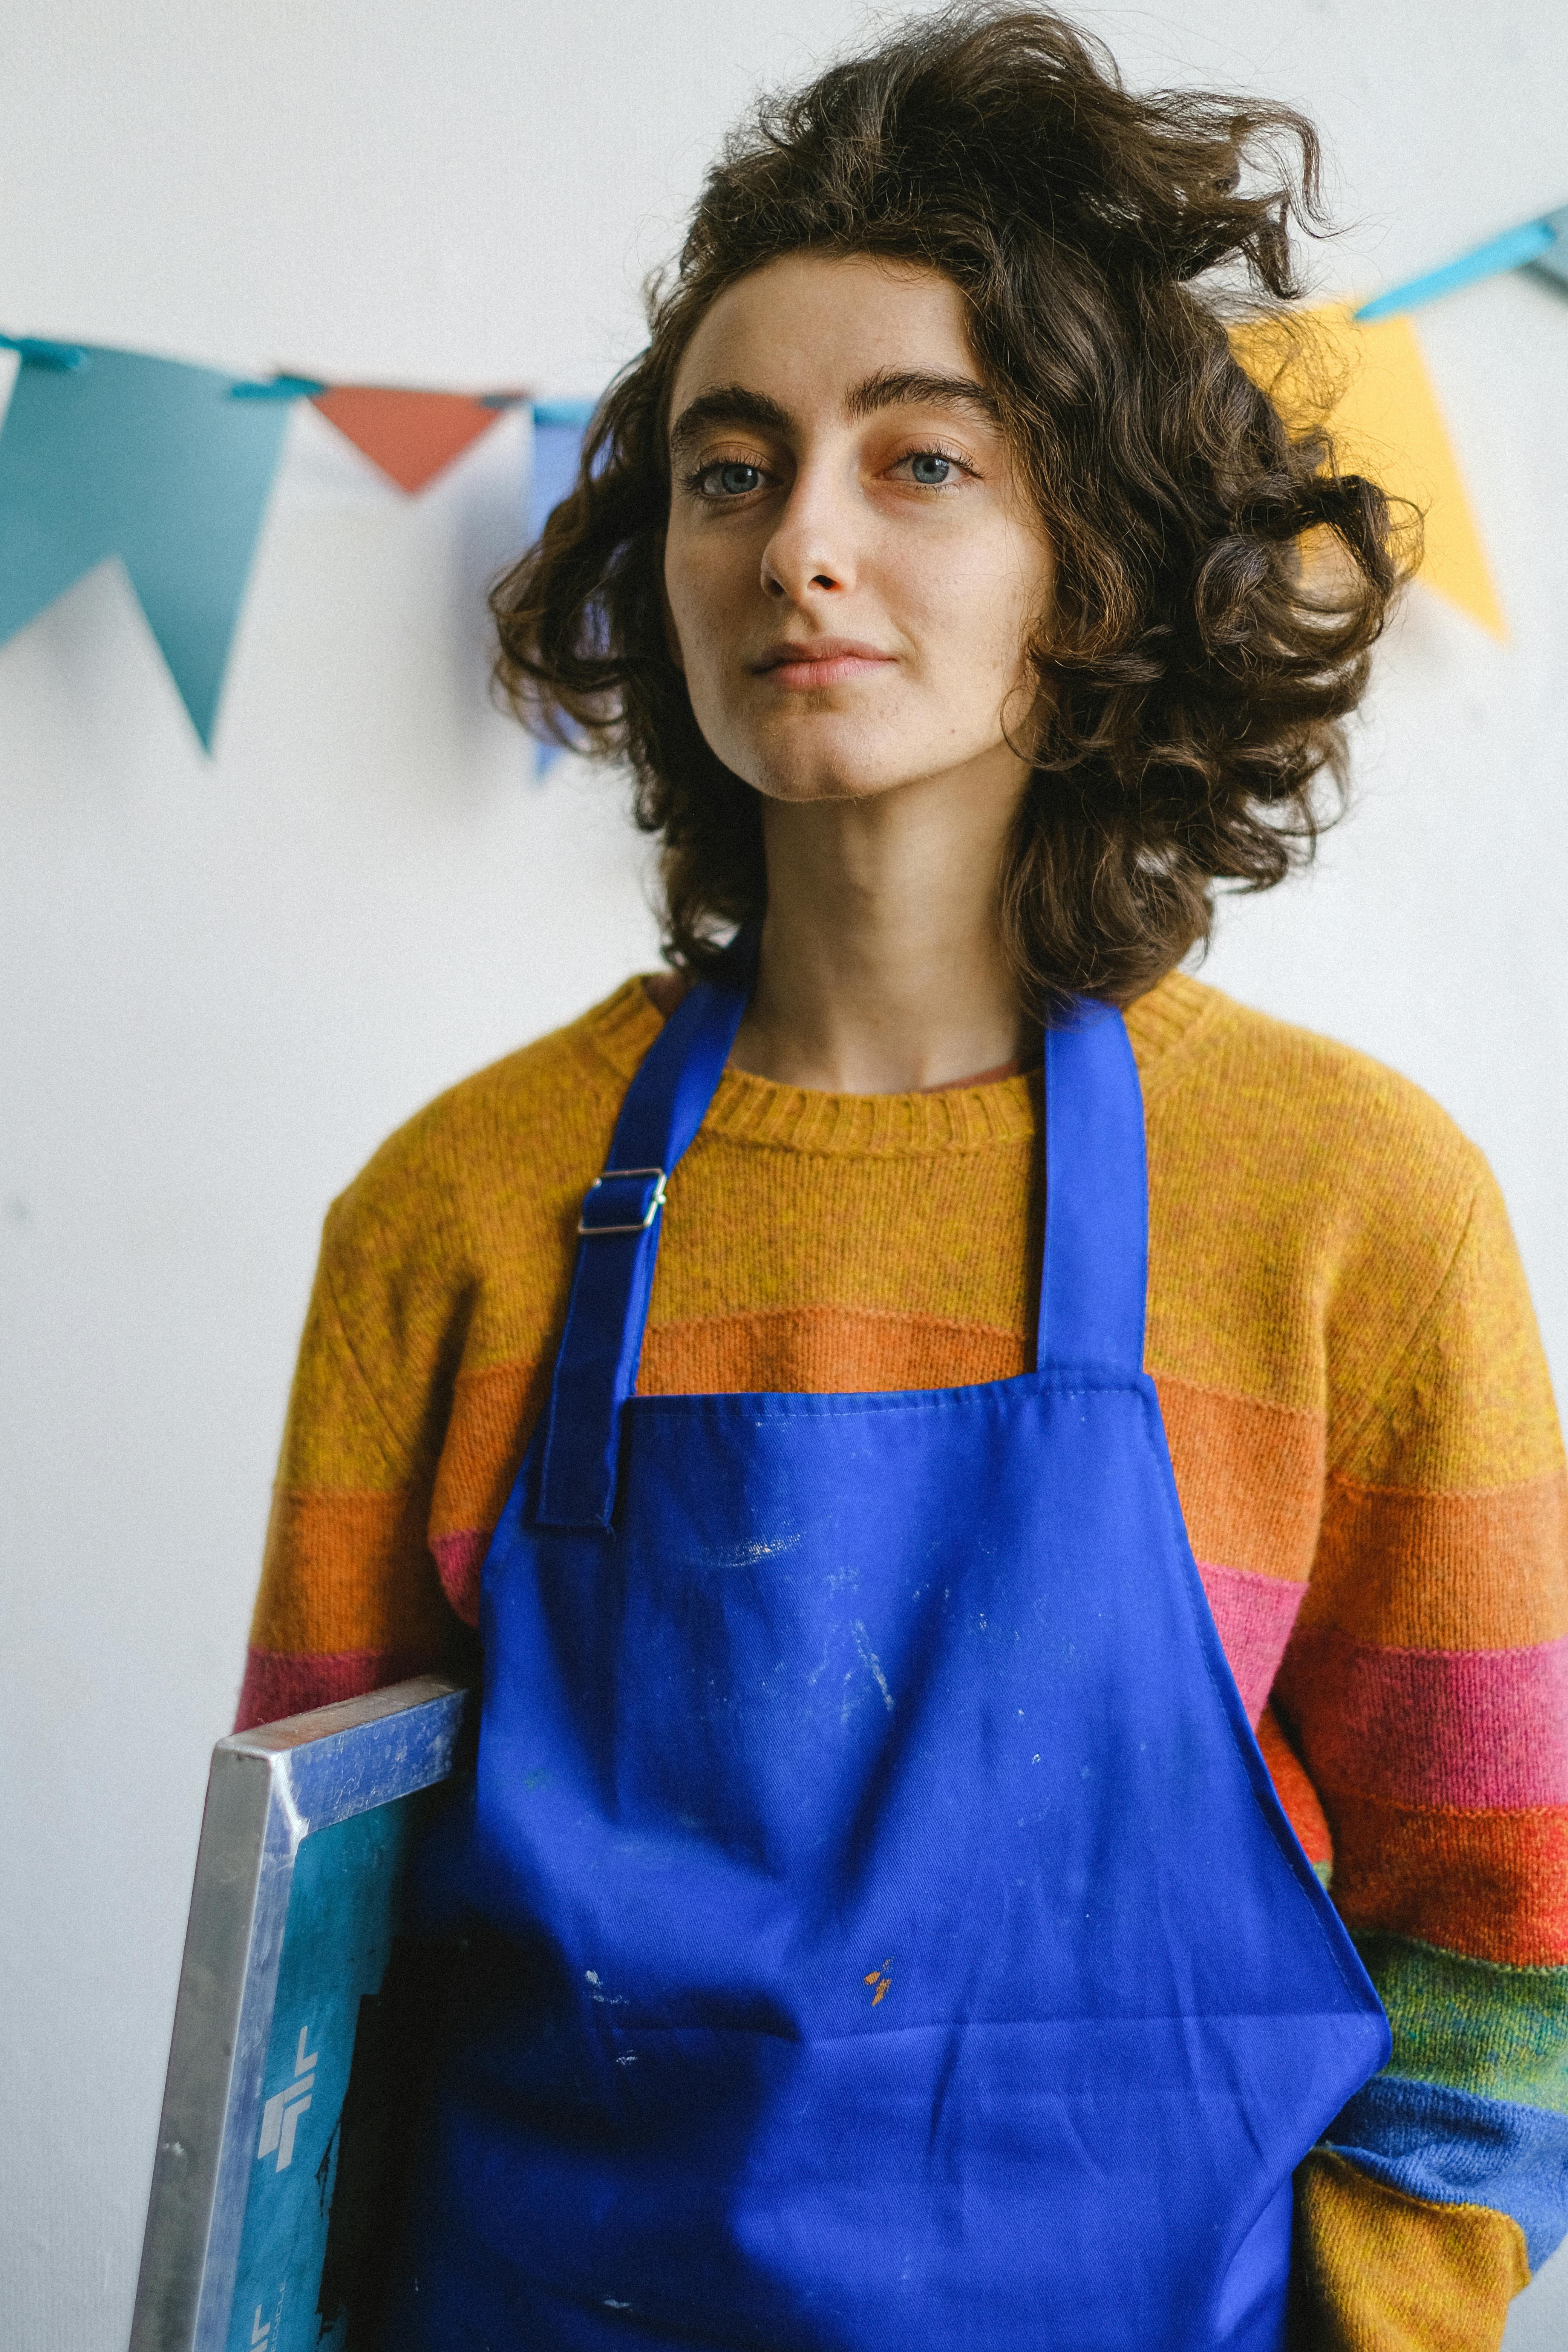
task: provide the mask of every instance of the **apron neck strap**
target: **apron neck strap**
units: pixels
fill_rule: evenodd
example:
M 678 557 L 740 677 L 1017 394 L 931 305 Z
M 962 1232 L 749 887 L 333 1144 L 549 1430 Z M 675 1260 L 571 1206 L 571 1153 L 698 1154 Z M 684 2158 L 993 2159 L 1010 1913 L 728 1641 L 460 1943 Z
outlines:
M 632 1080 L 616 1122 L 607 1164 L 584 1200 L 574 1278 L 545 1418 L 538 1520 L 550 1527 L 608 1527 L 616 1492 L 621 1408 L 634 1391 L 651 1288 L 667 1181 L 699 1129 L 721 1075 L 752 987 L 756 943 L 743 935 L 731 950 L 721 972 L 693 986 L 666 1023 Z
M 544 1421 L 537 1519 L 545 1528 L 609 1527 L 615 1507 L 621 1408 L 634 1392 L 654 1272 L 666 1183 L 700 1126 L 727 1060 L 752 986 L 756 943 L 743 937 L 719 974 L 692 987 L 659 1034 L 631 1083 L 616 1126 L 607 1165 L 583 1202 L 574 1280 Z M 1037 1359 L 1038 1370 L 1133 1377 L 1142 1370 L 1147 1249 L 1145 1150 L 1141 1086 L 1123 1023 L 1116 1011 L 1084 1003 L 1067 1023 L 1047 1033 L 1045 1056 L 1047 1210 Z
M 1142 1372 L 1147 1276 L 1148 1222 L 1145 1134 L 1141 1082 L 1122 1018 L 1116 1009 L 1080 1000 L 1075 1013 L 1046 1033 L 1045 1050 L 1046 1213 L 1037 1359 L 1039 1370 L 1109 1372 L 1120 1381 Z

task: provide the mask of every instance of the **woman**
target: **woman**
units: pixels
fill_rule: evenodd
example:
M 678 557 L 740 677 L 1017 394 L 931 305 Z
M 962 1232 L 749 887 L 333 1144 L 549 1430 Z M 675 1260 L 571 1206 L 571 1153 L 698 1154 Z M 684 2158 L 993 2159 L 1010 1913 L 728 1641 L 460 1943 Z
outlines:
M 1208 932 L 1216 880 L 1270 885 L 1307 849 L 1400 567 L 1385 501 L 1282 419 L 1232 358 L 1211 271 L 1287 299 L 1291 218 L 1312 221 L 1313 135 L 1284 110 L 1204 97 L 1129 98 L 1102 55 L 1052 15 L 973 8 L 924 22 L 763 115 L 712 173 L 647 348 L 602 404 L 576 488 L 496 598 L 503 677 L 520 704 L 632 761 L 641 823 L 661 837 L 671 967 L 454 1090 L 393 1139 L 331 1213 L 293 1402 L 242 1721 L 385 1683 L 482 1640 L 485 1693 L 476 1805 L 447 1872 L 474 1933 L 393 2341 L 406 2346 L 1278 2347 L 1288 2317 L 1321 2346 L 1496 2346 L 1509 2298 L 1563 2231 L 1564 1927 L 1552 1878 L 1563 1727 L 1540 1696 L 1567 1620 L 1560 1438 L 1507 1221 L 1479 1157 L 1415 1089 L 1352 1054 L 1245 1012 L 1176 969 Z

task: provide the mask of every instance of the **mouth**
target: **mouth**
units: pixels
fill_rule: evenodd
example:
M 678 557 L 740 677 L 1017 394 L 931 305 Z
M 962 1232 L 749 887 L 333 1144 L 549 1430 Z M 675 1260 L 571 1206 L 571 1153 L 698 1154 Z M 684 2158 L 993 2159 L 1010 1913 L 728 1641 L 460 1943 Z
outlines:
M 896 657 L 868 644 L 839 638 L 819 638 L 803 642 L 781 640 L 769 646 L 751 667 L 753 675 L 766 677 L 770 684 L 791 691 L 817 690 L 896 666 Z

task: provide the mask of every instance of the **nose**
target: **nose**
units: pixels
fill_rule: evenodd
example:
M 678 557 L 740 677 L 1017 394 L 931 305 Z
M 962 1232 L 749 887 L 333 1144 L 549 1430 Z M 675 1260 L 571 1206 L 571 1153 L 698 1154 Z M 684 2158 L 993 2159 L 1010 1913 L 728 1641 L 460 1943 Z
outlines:
M 857 565 L 853 501 L 847 486 L 835 481 L 826 468 L 801 467 L 762 554 L 762 583 L 772 600 L 802 604 L 819 595 L 847 592 L 855 586 Z

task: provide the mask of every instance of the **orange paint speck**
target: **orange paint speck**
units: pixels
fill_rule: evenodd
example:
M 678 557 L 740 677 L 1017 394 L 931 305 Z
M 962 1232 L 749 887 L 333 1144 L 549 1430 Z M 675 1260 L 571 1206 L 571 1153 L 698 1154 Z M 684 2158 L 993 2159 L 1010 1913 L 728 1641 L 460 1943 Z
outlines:
M 873 2007 L 878 2005 L 889 1989 L 890 1979 L 883 1979 L 874 1995 L 872 2003 Z

